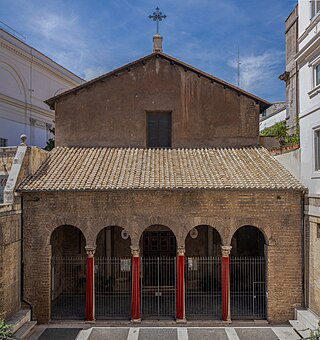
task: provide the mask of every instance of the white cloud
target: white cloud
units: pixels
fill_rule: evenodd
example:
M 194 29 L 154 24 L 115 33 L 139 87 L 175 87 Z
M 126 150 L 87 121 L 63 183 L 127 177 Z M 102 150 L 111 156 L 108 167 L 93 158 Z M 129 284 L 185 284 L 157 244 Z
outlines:
M 262 54 L 258 55 L 251 54 L 251 55 L 240 56 L 240 87 L 248 91 L 256 91 L 264 87 L 270 86 L 273 81 L 278 78 L 278 71 L 279 67 L 284 61 L 284 53 L 276 51 L 277 52 L 266 52 Z M 235 58 L 228 64 L 236 71 L 238 66 L 237 62 L 237 58 Z
M 86 45 L 83 36 L 80 22 L 78 16 L 72 14 L 68 15 L 60 13 L 54 13 L 46 11 L 40 11 L 35 15 L 30 18 L 28 24 L 31 30 L 40 35 L 50 43 L 56 43 L 60 46 L 64 46 L 70 48 L 84 48 Z

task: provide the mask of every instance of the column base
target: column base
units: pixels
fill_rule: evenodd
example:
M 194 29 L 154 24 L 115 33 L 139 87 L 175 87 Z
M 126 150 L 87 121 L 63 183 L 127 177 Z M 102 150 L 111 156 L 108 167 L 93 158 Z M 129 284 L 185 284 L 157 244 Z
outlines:
M 140 324 L 141 322 L 141 318 L 137 319 L 131 319 L 130 322 L 136 324 Z
M 228 320 L 223 320 L 222 323 L 225 324 L 231 324 L 232 322 L 232 320 L 230 319 Z
M 187 321 L 184 317 L 184 319 L 176 319 L 176 323 L 180 324 L 184 324 L 188 322 Z
M 89 320 L 91 321 L 87 320 L 86 319 L 85 323 L 92 324 L 93 324 L 97 321 L 95 319 L 93 320 Z

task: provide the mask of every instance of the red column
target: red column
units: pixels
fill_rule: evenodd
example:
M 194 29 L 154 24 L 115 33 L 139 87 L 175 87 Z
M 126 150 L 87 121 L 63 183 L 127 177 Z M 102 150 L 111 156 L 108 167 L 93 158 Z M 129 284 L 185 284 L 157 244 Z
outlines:
M 139 249 L 132 249 L 132 321 L 135 322 L 139 322 L 141 321 L 140 308 L 140 262 Z
M 230 259 L 229 255 L 230 255 L 231 246 L 222 246 L 222 320 L 225 321 L 230 321 L 230 263 L 229 259 Z
M 177 259 L 177 278 L 176 283 L 177 281 L 176 303 L 176 317 L 177 321 L 185 321 L 185 251 L 184 247 L 180 247 L 178 248 Z
M 91 322 L 95 320 L 95 303 L 94 282 L 94 258 L 95 248 L 92 248 L 86 247 L 87 255 L 87 261 L 86 282 L 86 321 L 87 321 Z

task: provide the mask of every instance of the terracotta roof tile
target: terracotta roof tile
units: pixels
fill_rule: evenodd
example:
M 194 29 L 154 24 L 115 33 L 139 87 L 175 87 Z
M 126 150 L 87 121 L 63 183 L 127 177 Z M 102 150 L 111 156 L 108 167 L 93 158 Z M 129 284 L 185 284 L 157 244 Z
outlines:
M 18 190 L 23 191 L 58 191 L 101 190 L 148 189 L 199 189 L 203 188 L 212 189 L 286 189 L 303 190 L 304 188 L 267 150 L 261 147 L 232 148 L 194 149 L 146 149 L 124 148 L 103 148 L 59 147 L 54 149 L 47 160 L 34 175 L 24 180 Z

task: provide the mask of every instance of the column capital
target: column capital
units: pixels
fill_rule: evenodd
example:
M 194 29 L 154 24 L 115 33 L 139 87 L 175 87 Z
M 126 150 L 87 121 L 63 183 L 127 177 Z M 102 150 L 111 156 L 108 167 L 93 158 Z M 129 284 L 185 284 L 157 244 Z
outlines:
M 223 257 L 229 257 L 232 247 L 233 246 L 221 246 L 222 254 Z
M 131 253 L 133 257 L 139 257 L 140 255 L 140 248 L 138 247 L 130 246 L 131 250 Z
M 85 247 L 87 255 L 89 258 L 95 257 L 94 256 L 96 250 L 96 247 L 88 246 Z
M 182 246 L 178 246 L 177 249 L 177 255 L 180 256 L 184 256 L 185 254 L 185 247 L 184 245 Z

